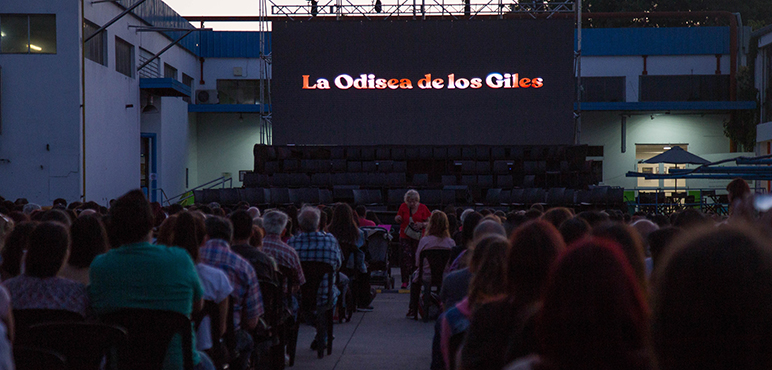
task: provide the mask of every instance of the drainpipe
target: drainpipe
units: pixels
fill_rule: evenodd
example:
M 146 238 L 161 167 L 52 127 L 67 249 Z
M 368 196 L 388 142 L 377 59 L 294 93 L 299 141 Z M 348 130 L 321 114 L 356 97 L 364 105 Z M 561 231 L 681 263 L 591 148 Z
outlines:
M 85 43 L 81 42 L 79 46 L 81 50 L 81 103 L 81 133 L 82 147 L 81 151 L 82 161 L 81 165 L 82 179 L 82 187 L 81 200 L 85 202 L 86 200 L 86 117 L 86 111 L 85 104 L 86 96 L 85 91 L 86 87 L 85 78 Z M 81 0 L 81 15 L 79 24 L 81 25 L 81 33 L 83 36 L 83 29 L 82 25 L 85 18 L 85 0 Z

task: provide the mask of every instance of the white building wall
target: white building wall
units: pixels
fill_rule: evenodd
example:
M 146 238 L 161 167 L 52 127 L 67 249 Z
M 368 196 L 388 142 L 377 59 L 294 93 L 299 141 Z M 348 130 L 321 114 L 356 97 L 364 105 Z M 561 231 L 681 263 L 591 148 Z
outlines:
M 71 201 L 79 199 L 82 172 L 80 164 L 81 124 L 80 34 L 81 30 L 79 2 L 65 1 L 29 0 L 25 1 L 0 1 L 0 13 L 37 14 L 56 14 L 57 54 L 0 54 L 0 65 L 2 69 L 2 128 L 0 135 L 0 195 L 10 199 L 25 197 L 31 202 L 48 205 L 59 196 Z
M 190 188 L 218 178 L 225 173 L 231 174 L 234 188 L 243 185 L 238 179 L 239 170 L 254 170 L 254 160 L 253 149 L 255 144 L 261 143 L 259 113 L 197 113 L 195 121 L 197 128 L 197 139 L 195 143 L 189 143 L 190 147 L 196 146 L 196 167 L 190 174 L 191 183 Z M 196 89 L 217 90 L 217 79 L 238 80 L 259 79 L 266 74 L 270 78 L 271 68 L 262 61 L 256 58 L 208 58 L 204 63 L 204 85 L 198 85 Z M 234 76 L 235 67 L 240 67 L 242 71 L 242 76 Z M 244 121 L 239 120 L 240 115 Z
M 189 126 L 187 120 L 187 103 L 178 97 L 154 97 L 154 105 L 159 109 L 159 113 L 141 113 L 142 109 L 149 102 L 140 99 L 139 76 L 136 70 L 139 65 L 140 47 L 155 54 L 172 42 L 167 36 L 153 32 L 139 32 L 129 26 L 148 26 L 144 22 L 133 16 L 125 16 L 108 28 L 108 67 L 87 60 L 87 89 L 86 186 L 87 198 L 103 204 L 129 190 L 140 186 L 140 133 L 156 133 L 157 188 L 163 189 L 169 197 L 185 191 L 185 170 L 188 159 Z M 197 56 L 176 45 L 160 56 L 160 74 L 166 62 L 178 70 L 177 80 L 181 82 L 183 73 L 195 78 L 198 74 Z M 134 77 L 128 77 L 115 71 L 115 40 L 116 36 L 134 45 Z M 121 12 L 121 8 L 109 3 L 86 5 L 86 18 L 98 24 L 104 24 Z
M 234 188 L 243 185 L 238 179 L 239 170 L 254 170 L 254 164 L 253 147 L 260 141 L 259 118 L 257 114 L 243 114 L 243 122 L 239 121 L 239 113 L 208 113 L 198 115 L 197 126 L 198 138 L 197 142 L 198 162 L 197 171 L 198 183 L 202 184 L 215 179 L 228 172 L 232 175 Z
M 688 144 L 688 151 L 699 156 L 705 156 L 729 152 L 729 139 L 723 135 L 723 121 L 728 119 L 728 115 L 654 115 L 652 120 L 652 114 L 635 115 L 627 118 L 626 127 L 626 153 L 621 152 L 622 139 L 621 118 L 620 113 L 598 112 L 584 112 L 581 142 L 588 145 L 604 147 L 603 168 L 603 176 L 605 185 L 618 186 L 633 190 L 637 185 L 637 179 L 624 177 L 628 171 L 637 171 L 636 144 L 653 144 L 684 143 Z M 694 180 L 687 180 L 687 187 L 701 187 L 707 185 Z

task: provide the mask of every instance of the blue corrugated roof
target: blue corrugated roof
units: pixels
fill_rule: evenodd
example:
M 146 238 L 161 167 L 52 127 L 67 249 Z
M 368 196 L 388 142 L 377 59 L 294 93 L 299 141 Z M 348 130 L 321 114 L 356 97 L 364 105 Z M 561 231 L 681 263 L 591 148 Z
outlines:
M 261 32 L 249 31 L 203 31 L 201 35 L 200 49 L 198 51 L 198 55 L 205 58 L 255 58 L 260 57 L 260 36 Z M 271 33 L 266 31 L 265 44 L 265 55 L 271 54 Z
M 658 55 L 707 55 L 730 54 L 730 31 L 728 27 L 680 27 L 678 28 L 611 28 L 583 29 L 582 55 L 587 56 Z

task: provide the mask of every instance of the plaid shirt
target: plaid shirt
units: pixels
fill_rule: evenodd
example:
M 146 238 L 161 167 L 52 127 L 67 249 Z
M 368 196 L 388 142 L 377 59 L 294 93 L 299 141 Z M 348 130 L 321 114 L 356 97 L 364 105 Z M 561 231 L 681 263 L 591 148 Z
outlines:
M 254 269 L 249 262 L 231 250 L 228 243 L 221 239 L 213 239 L 206 242 L 204 247 L 200 249 L 200 254 L 201 262 L 219 269 L 223 270 L 229 278 L 234 289 L 231 295 L 234 299 L 234 324 L 237 328 L 240 324 L 242 311 L 244 311 L 247 320 L 263 315 L 264 311 L 262 297 L 259 287 L 259 283 Z
M 292 278 L 295 283 L 293 287 L 301 285 L 305 283 L 305 277 L 300 263 L 300 259 L 297 251 L 282 241 L 278 235 L 272 234 L 268 234 L 264 237 L 262 248 L 263 252 L 273 257 L 278 265 L 288 267 L 293 271 L 294 275 Z
M 317 231 L 312 233 L 303 233 L 290 239 L 287 244 L 296 250 L 301 261 L 315 261 L 327 263 L 331 265 L 336 272 L 342 264 L 342 254 L 337 241 L 333 235 Z M 317 295 L 317 306 L 321 307 L 329 304 L 330 299 L 327 295 L 328 283 L 326 277 L 320 285 Z M 333 285 L 333 300 L 339 293 L 337 288 Z

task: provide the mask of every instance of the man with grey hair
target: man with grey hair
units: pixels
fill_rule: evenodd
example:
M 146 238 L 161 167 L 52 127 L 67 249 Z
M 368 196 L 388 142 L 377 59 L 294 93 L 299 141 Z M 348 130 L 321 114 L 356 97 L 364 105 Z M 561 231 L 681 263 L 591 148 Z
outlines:
M 285 289 L 291 289 L 292 292 L 296 292 L 301 285 L 305 283 L 305 278 L 300 263 L 300 259 L 297 251 L 282 241 L 282 237 L 285 235 L 288 215 L 283 212 L 277 210 L 273 210 L 266 213 L 263 217 L 263 227 L 266 234 L 263 240 L 263 252 L 273 257 L 278 265 L 289 268 L 292 272 L 292 276 L 288 277 L 292 279 L 292 286 L 285 287 Z
M 299 212 L 297 218 L 299 227 L 302 233 L 288 240 L 287 244 L 297 251 L 300 261 L 312 261 L 328 263 L 332 266 L 334 271 L 338 270 L 342 263 L 342 255 L 339 244 L 335 237 L 331 234 L 319 231 L 320 210 L 315 207 L 305 206 Z M 337 287 L 333 286 L 333 297 L 328 297 L 327 292 L 328 287 L 326 278 L 322 280 L 317 293 L 317 307 L 328 307 L 333 304 L 334 300 L 339 294 Z M 319 345 L 324 346 L 326 342 L 326 328 L 320 328 L 312 345 L 313 350 Z

